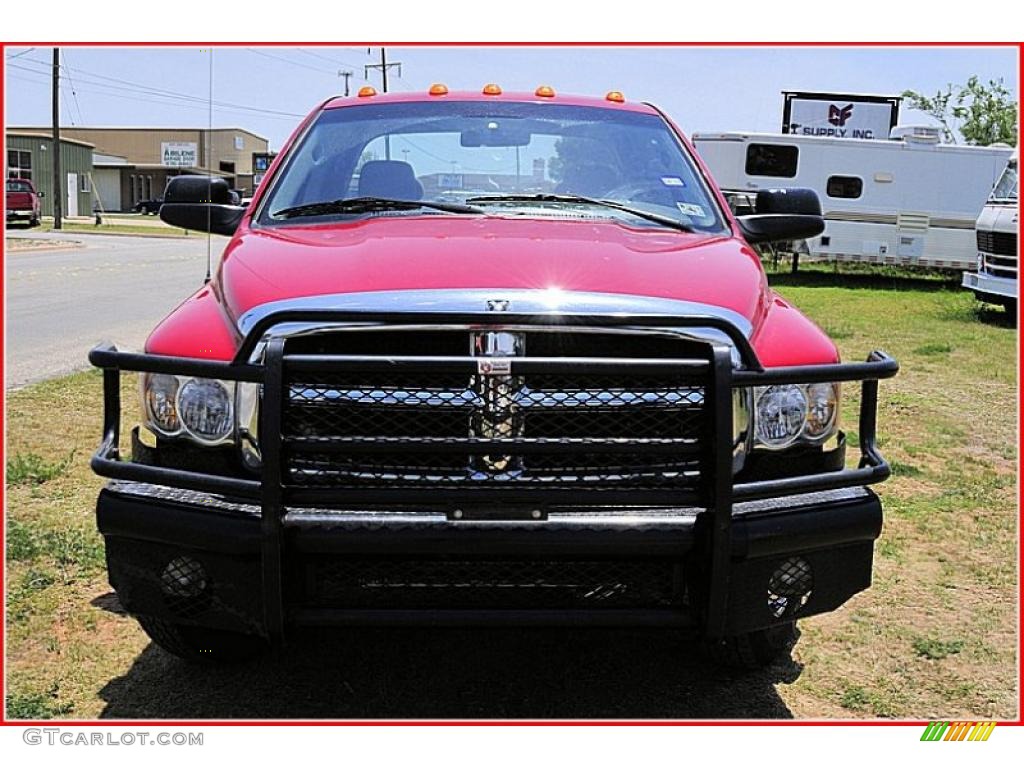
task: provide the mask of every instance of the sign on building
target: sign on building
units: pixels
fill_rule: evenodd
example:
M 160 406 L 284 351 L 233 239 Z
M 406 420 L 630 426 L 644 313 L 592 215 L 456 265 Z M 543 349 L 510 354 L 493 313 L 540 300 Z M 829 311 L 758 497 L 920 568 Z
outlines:
M 254 188 L 260 185 L 273 160 L 277 152 L 265 152 L 263 153 L 252 153 L 253 181 Z
M 799 92 L 783 91 L 784 103 L 782 132 L 805 135 L 860 139 L 888 139 L 891 129 L 897 125 L 901 97 L 894 96 Z
M 198 167 L 198 145 L 194 142 L 161 142 L 161 165 L 173 167 L 194 168 Z

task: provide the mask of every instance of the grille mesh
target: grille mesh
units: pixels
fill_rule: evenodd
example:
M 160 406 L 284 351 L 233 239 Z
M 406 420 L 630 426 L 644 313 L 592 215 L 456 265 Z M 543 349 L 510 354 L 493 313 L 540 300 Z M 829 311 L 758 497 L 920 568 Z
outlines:
M 700 475 L 699 449 L 703 436 L 705 388 L 693 375 L 637 374 L 633 373 L 490 375 L 382 373 L 296 374 L 287 380 L 283 427 L 286 483 L 296 486 L 320 488 L 421 488 L 425 486 L 519 488 L 549 484 L 585 483 L 589 489 L 693 489 Z
M 1017 234 L 1012 232 L 1001 232 L 977 230 L 977 246 L 979 251 L 999 256 L 1017 256 Z

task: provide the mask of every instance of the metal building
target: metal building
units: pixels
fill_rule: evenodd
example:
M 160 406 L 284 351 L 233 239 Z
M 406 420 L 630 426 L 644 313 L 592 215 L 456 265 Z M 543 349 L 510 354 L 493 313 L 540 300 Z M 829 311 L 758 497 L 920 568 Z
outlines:
M 5 178 L 18 178 L 31 180 L 36 189 L 44 194 L 41 203 L 43 216 L 52 216 L 54 195 L 53 184 L 53 145 L 52 136 L 41 132 L 13 130 L 6 133 L 6 157 Z M 90 216 L 93 209 L 92 170 L 93 145 L 85 141 L 61 136 L 60 142 L 64 197 L 62 212 L 64 216 Z

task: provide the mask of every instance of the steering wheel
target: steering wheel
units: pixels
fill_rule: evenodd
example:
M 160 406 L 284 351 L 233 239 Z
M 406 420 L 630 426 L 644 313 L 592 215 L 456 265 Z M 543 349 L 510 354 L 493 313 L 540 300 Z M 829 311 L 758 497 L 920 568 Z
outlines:
M 605 197 L 603 190 L 620 179 L 621 175 L 612 165 L 601 162 L 592 162 L 574 168 L 556 188 L 556 193 L 581 195 L 591 197 Z
M 614 188 L 605 193 L 602 197 L 623 202 L 649 202 L 670 207 L 674 207 L 676 201 L 669 187 L 665 186 L 661 181 L 644 180 L 625 183 Z

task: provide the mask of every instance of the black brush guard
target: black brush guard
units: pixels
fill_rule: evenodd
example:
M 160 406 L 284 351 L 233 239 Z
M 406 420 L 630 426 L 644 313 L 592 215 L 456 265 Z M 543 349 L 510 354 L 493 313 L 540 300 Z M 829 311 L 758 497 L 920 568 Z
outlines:
M 561 358 L 511 358 L 511 375 L 636 373 L 682 375 L 704 387 L 706 416 L 700 481 L 694 489 L 649 488 L 620 491 L 554 486 L 493 490 L 486 487 L 433 489 L 429 500 L 456 508 L 492 503 L 529 505 L 550 504 L 571 498 L 574 504 L 699 507 L 705 545 L 699 550 L 705 590 L 702 613 L 705 632 L 714 637 L 726 633 L 735 503 L 867 485 L 887 479 L 891 470 L 875 444 L 878 381 L 896 375 L 899 364 L 883 352 L 873 351 L 865 362 L 763 369 L 746 337 L 735 326 L 715 316 L 514 314 L 502 313 L 500 318 L 476 313 L 383 313 L 291 310 L 264 316 L 245 337 L 232 363 L 121 352 L 110 344 L 92 349 L 88 360 L 104 371 L 104 422 L 102 442 L 92 457 L 91 467 L 100 476 L 221 495 L 258 505 L 263 623 L 271 642 L 282 641 L 285 622 L 283 582 L 283 526 L 288 507 L 300 505 L 405 504 L 422 498 L 422 491 L 382 487 L 364 491 L 297 487 L 287 482 L 282 435 L 282 416 L 288 395 L 287 380 L 294 373 L 363 373 L 384 372 L 477 374 L 481 357 L 415 357 L 285 354 L 285 339 L 266 334 L 283 323 L 322 323 L 328 326 L 407 324 L 467 327 L 483 331 L 539 326 L 567 331 L 582 328 L 614 328 L 640 332 L 659 329 L 714 329 L 724 336 L 721 342 L 709 342 L 707 359 Z M 172 374 L 259 383 L 263 389 L 260 429 L 262 467 L 260 479 L 228 477 L 123 461 L 120 457 L 120 373 L 124 371 Z M 733 389 L 759 386 L 862 381 L 858 437 L 860 454 L 859 467 L 797 477 L 733 484 Z M 473 451 L 530 452 L 530 446 L 509 447 L 509 440 L 474 439 Z M 373 441 L 347 443 L 345 452 L 379 452 Z M 266 340 L 262 363 L 248 362 L 261 340 Z M 573 447 L 546 444 L 545 453 L 569 452 Z M 428 452 L 432 446 L 409 444 L 401 449 Z M 741 365 L 734 369 L 732 346 L 739 354 Z

